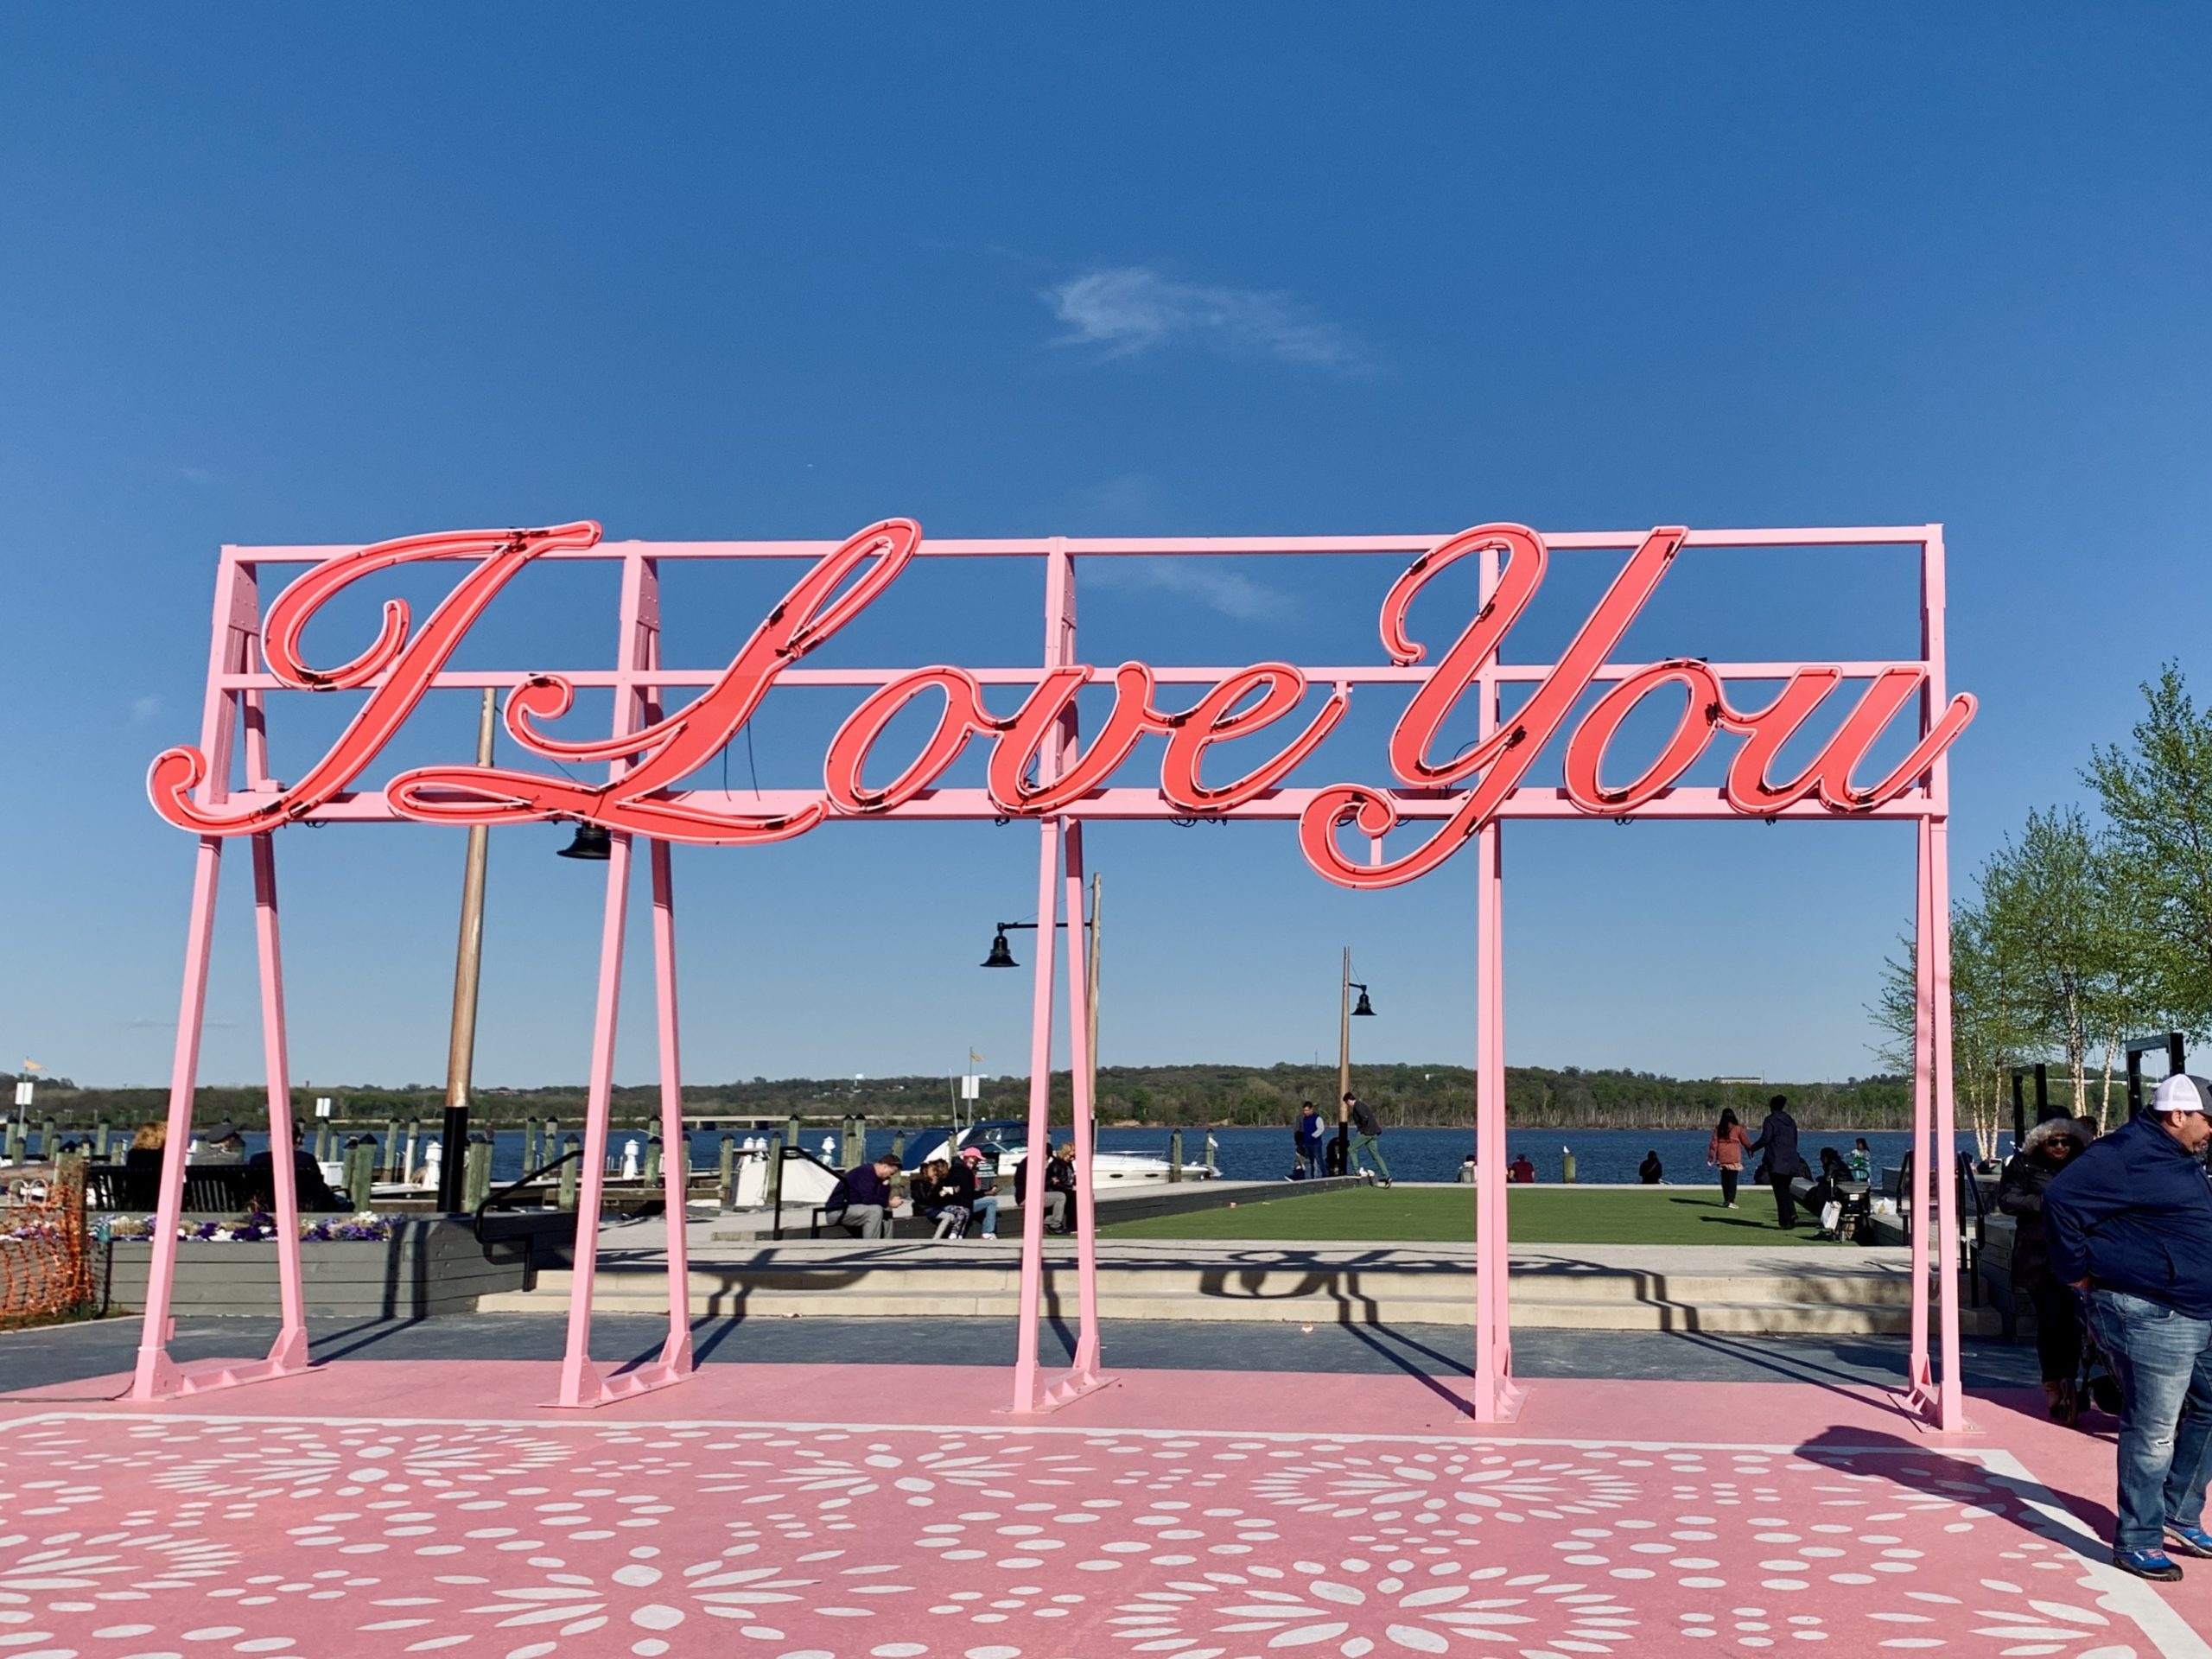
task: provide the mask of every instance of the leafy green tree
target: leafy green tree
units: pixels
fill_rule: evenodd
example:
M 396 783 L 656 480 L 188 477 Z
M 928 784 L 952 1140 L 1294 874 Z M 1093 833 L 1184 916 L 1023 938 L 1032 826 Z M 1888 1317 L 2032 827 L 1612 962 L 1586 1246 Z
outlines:
M 2068 1066 L 2076 1110 L 2086 1097 L 2088 1060 L 2096 1037 L 2110 1025 L 2099 1018 L 2111 1010 L 2125 931 L 2115 922 L 2107 881 L 2108 867 L 2081 810 L 2069 806 L 2031 813 L 2018 842 L 2009 840 L 1986 862 L 1980 874 L 1980 910 L 1986 947 L 1999 964 L 2004 995 L 2018 999 L 2016 1011 Z
M 2157 682 L 2143 685 L 2147 710 L 2131 732 L 2131 743 L 2095 749 L 2084 778 L 2096 790 L 2107 823 L 2114 895 L 2139 950 L 2147 1005 L 2199 1039 L 2212 1028 L 2212 711 L 2196 708 L 2177 664 L 2167 664 Z
M 2012 980 L 2013 966 L 1980 906 L 1962 903 L 1955 907 L 1952 920 L 1952 1050 L 1954 1096 L 1983 1158 L 1994 1157 L 2008 1096 L 2011 1068 L 2039 1045 L 2039 1033 L 2022 1012 L 2026 1001 L 2024 988 Z M 1888 1039 L 1878 1052 L 1885 1063 L 1909 1079 L 1915 1071 L 1917 1007 L 1916 941 L 1905 936 L 1899 953 L 1885 959 L 1880 990 L 1870 1014 Z

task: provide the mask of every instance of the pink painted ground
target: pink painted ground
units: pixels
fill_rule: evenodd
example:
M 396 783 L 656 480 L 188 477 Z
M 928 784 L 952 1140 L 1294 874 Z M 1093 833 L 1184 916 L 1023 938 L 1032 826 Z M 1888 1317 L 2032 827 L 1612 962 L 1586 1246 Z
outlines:
M 2039 1656 L 2211 1656 L 2212 1567 L 2170 1599 L 2114 1572 L 2071 1506 L 2102 1531 L 2110 1485 L 2110 1443 L 2055 1429 L 1999 1399 L 1974 1402 L 1987 1434 L 1946 1445 L 1923 1438 L 1869 1392 L 1786 1384 L 1541 1382 L 1511 1430 L 1476 1433 L 1440 1389 L 1410 1378 L 1149 1371 L 1039 1421 L 999 1416 L 1005 1374 L 969 1368 L 714 1366 L 685 1386 L 588 1414 L 537 1410 L 553 1380 L 545 1364 L 338 1363 L 317 1375 L 148 1409 L 93 1402 L 94 1385 L 0 1401 L 0 1659 L 391 1656 L 451 1650 L 492 1659 L 678 1655 L 795 1659 L 1034 1659 L 1160 1654 L 1180 1659 L 1799 1652 Z

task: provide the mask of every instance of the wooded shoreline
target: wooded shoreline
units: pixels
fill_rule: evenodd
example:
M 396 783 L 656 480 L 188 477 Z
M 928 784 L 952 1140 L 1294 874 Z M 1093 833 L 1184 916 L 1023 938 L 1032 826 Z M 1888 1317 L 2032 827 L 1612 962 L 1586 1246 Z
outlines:
M 1910 1128 L 1910 1081 L 1893 1076 L 1818 1082 L 1683 1079 L 1630 1071 L 1508 1067 L 1508 1119 L 1522 1127 L 1677 1129 L 1709 1128 L 1725 1106 L 1755 1124 L 1771 1094 L 1787 1094 L 1793 1114 L 1807 1129 Z M 1103 1068 L 1098 1076 L 1098 1118 L 1106 1124 L 1199 1127 L 1288 1123 L 1307 1099 L 1332 1115 L 1338 1077 L 1334 1067 L 1282 1064 L 1267 1067 L 1206 1065 Z M 799 1078 L 687 1085 L 683 1092 L 686 1116 L 707 1118 L 834 1118 L 861 1114 L 876 1122 L 941 1122 L 956 1106 L 957 1078 L 912 1076 L 876 1078 Z M 1469 1066 L 1395 1064 L 1354 1066 L 1353 1086 L 1389 1125 L 1452 1127 L 1472 1124 L 1476 1080 Z M 158 1087 L 80 1089 L 60 1079 L 41 1080 L 30 1116 L 83 1124 L 103 1120 L 118 1126 L 164 1116 L 168 1090 Z M 442 1086 L 410 1084 L 399 1087 L 301 1084 L 291 1091 L 296 1114 L 312 1118 L 315 1096 L 329 1096 L 340 1122 L 435 1117 L 443 1108 Z M 480 1088 L 470 1100 L 474 1120 L 487 1128 L 548 1116 L 581 1117 L 585 1090 L 579 1084 L 528 1090 Z M 249 1084 L 201 1086 L 195 1093 L 195 1121 L 227 1118 L 245 1128 L 266 1127 L 266 1088 Z M 976 1116 L 1019 1116 L 1027 1112 L 1027 1078 L 994 1076 L 982 1080 Z M 658 1113 L 658 1086 L 648 1083 L 614 1090 L 614 1116 L 632 1122 Z M 1069 1073 L 1059 1071 L 1051 1079 L 1056 1116 L 1064 1120 L 1070 1103 Z

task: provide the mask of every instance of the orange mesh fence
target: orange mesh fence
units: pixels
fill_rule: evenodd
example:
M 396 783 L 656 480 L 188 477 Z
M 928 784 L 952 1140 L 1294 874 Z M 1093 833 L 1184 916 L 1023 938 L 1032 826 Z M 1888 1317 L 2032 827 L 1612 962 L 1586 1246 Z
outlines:
M 66 1169 L 48 1177 L 18 1177 L 0 1198 L 0 1325 L 71 1313 L 91 1300 L 92 1278 L 86 1249 L 83 1179 L 79 1172 Z

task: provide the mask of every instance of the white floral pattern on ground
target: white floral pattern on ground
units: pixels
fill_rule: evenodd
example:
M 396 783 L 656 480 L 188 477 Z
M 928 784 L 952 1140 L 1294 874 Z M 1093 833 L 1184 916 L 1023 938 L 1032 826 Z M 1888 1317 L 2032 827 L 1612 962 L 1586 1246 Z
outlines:
M 1416 1436 L 1359 1439 L 1062 1430 L 783 1429 L 750 1426 L 345 1422 L 61 1414 L 16 1424 L 0 1478 L 0 1652 L 11 1659 L 153 1659 L 179 1654 L 371 1658 L 450 1651 L 491 1659 L 729 1655 L 756 1659 L 1078 1659 L 1156 1654 L 1179 1659 L 1399 1659 L 1410 1655 L 1574 1656 L 1813 1652 L 2030 1659 L 2150 1659 L 2171 1624 L 2152 1592 L 2091 1557 L 2021 1480 L 1969 1453 L 1878 1447 L 1576 1445 Z

